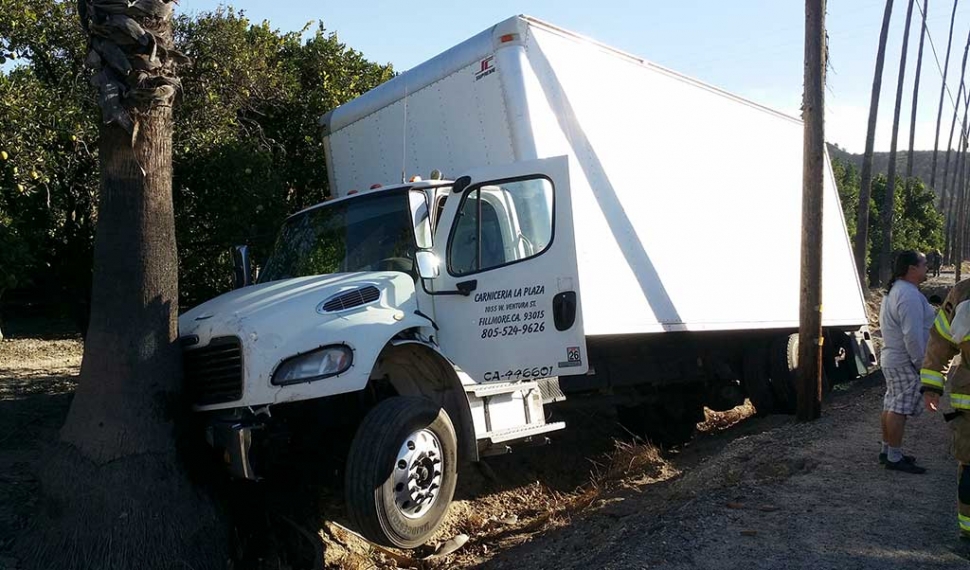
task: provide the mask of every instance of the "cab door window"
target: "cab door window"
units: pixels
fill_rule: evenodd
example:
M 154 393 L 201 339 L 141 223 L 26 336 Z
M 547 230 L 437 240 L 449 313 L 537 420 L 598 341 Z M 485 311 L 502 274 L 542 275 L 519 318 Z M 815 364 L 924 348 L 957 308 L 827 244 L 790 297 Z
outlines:
M 448 252 L 448 268 L 452 275 L 460 276 L 500 267 L 539 255 L 549 247 L 553 237 L 553 186 L 546 177 L 485 184 L 465 192 L 451 235 Z

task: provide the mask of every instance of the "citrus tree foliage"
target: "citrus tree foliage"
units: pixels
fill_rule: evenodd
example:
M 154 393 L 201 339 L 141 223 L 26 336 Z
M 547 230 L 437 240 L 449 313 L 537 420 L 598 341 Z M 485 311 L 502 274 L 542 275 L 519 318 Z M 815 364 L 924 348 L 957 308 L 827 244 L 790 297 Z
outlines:
M 908 185 L 901 177 L 897 177 L 897 196 L 893 220 L 893 250 L 914 249 L 925 252 L 944 248 L 944 217 L 935 207 L 936 196 L 920 179 L 913 178 Z M 857 167 L 845 161 L 835 159 L 832 163 L 847 228 L 852 239 L 855 235 L 860 182 Z M 874 177 L 870 201 L 869 234 L 867 265 L 871 261 L 873 253 L 880 249 L 876 240 L 881 239 L 880 217 L 887 179 L 885 173 Z
M 322 27 L 281 34 L 264 22 L 253 26 L 244 16 L 226 8 L 191 20 L 184 17 L 177 22 L 178 44 L 195 64 L 183 72 L 184 97 L 176 111 L 175 172 L 176 211 L 183 280 L 183 306 L 188 306 L 231 287 L 228 249 L 235 244 L 251 244 L 257 262 L 264 259 L 284 216 L 324 200 L 328 194 L 324 152 L 316 121 L 327 111 L 391 78 L 391 68 L 370 63 L 358 52 L 348 49 Z
M 860 189 L 860 175 L 858 169 L 850 162 L 833 158 L 832 167 L 836 181 L 845 223 L 850 239 L 854 239 L 856 232 L 858 205 Z
M 180 292 L 182 309 L 230 288 L 229 247 L 245 243 L 253 245 L 259 262 L 285 216 L 324 199 L 328 194 L 324 155 L 316 120 L 327 111 L 391 78 L 391 66 L 373 64 L 321 26 L 283 34 L 266 23 L 253 24 L 242 13 L 226 8 L 189 17 L 183 15 L 175 22 L 176 48 L 194 61 L 181 71 L 182 87 L 175 110 L 174 171 L 175 212 L 180 253 Z M 15 288 L 83 310 L 89 293 L 91 258 L 98 189 L 97 122 L 100 116 L 83 65 L 85 45 L 74 3 L 55 0 L 7 0 L 0 26 L 0 198 L 0 291 Z
M 73 307 L 86 303 L 90 279 L 91 251 L 98 181 L 96 112 L 93 96 L 81 73 L 85 42 L 72 3 L 29 0 L 7 0 L 0 23 L 0 57 L 7 71 L 0 74 L 0 290 L 30 287 L 36 296 Z

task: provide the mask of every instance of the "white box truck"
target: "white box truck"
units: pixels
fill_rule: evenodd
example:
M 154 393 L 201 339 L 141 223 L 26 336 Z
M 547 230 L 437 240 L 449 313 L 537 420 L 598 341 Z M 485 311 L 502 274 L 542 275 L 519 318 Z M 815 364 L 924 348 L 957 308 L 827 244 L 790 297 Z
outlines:
M 331 190 L 337 198 L 288 217 L 256 283 L 227 293 L 185 313 L 180 320 L 188 392 L 207 417 L 207 435 L 237 477 L 256 479 L 281 440 L 316 437 L 328 449 L 349 440 L 345 474 L 348 511 L 356 529 L 375 542 L 401 547 L 420 545 L 437 528 L 453 495 L 459 467 L 567 427 L 547 420 L 547 411 L 565 399 L 611 398 L 624 425 L 664 440 L 688 437 L 706 406 L 723 410 L 750 398 L 760 413 L 792 410 L 798 320 L 802 122 L 533 18 L 513 16 L 321 118 Z M 866 312 L 831 170 L 826 167 L 823 241 L 825 368 L 829 382 L 857 377 L 876 364 L 868 340 Z M 434 172 L 428 181 L 410 177 Z

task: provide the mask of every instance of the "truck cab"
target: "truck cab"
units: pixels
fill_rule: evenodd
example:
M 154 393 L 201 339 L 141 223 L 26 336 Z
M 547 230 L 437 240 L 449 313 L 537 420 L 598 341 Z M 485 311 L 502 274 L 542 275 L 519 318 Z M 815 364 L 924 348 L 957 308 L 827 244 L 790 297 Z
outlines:
M 236 289 L 190 310 L 180 317 L 187 390 L 198 411 L 207 414 L 207 441 L 221 452 L 233 476 L 255 480 L 262 476 L 257 450 L 272 434 L 276 416 L 285 416 L 289 407 L 353 393 L 368 395 L 365 412 L 352 442 L 346 467 L 348 504 L 357 528 L 371 540 L 399 547 L 417 546 L 437 527 L 454 492 L 458 464 L 476 460 L 483 453 L 506 453 L 511 442 L 528 440 L 565 427 L 562 422 L 546 423 L 543 404 L 562 398 L 557 377 L 587 372 L 565 157 L 561 157 L 471 171 L 453 180 L 418 181 L 357 193 L 303 210 L 287 218 L 255 284 Z

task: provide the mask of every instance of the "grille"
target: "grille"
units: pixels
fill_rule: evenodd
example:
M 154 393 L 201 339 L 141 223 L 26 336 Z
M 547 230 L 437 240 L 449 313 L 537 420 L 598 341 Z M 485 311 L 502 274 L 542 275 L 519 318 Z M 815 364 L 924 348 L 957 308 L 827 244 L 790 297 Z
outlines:
M 192 402 L 198 405 L 207 405 L 234 401 L 242 398 L 242 353 L 239 339 L 235 337 L 220 337 L 212 340 L 208 346 L 183 352 L 183 358 L 185 389 Z
M 376 301 L 380 295 L 379 290 L 373 286 L 366 286 L 361 288 L 341 293 L 334 296 L 324 302 L 322 307 L 322 311 L 327 312 L 334 312 L 360 306 L 369 303 Z

